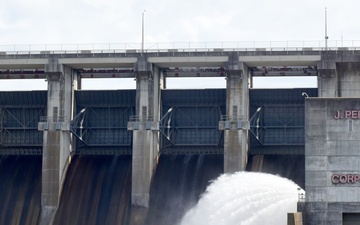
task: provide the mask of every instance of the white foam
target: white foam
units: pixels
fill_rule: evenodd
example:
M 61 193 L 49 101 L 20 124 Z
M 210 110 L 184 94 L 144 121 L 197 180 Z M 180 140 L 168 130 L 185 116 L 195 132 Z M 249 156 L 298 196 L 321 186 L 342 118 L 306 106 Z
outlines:
M 186 213 L 180 225 L 261 225 L 287 225 L 287 213 L 297 211 L 298 191 L 299 186 L 293 182 L 285 178 L 269 174 L 249 172 L 238 172 L 233 174 L 226 174 L 222 175 L 209 185 L 206 191 L 200 199 L 196 206 Z

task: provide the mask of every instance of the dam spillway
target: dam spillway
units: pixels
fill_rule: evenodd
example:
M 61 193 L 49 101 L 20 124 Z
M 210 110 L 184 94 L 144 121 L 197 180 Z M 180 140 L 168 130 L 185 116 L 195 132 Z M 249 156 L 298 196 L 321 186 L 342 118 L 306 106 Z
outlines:
M 67 170 L 58 210 L 55 215 L 54 224 L 103 224 L 105 220 L 109 224 L 131 224 L 131 133 L 127 130 L 124 122 L 134 110 L 132 104 L 120 103 L 121 99 L 134 99 L 135 91 L 76 91 L 76 110 L 80 116 L 75 119 L 72 128 L 75 136 L 82 136 L 82 141 L 77 142 L 77 152 L 72 155 L 71 162 Z M 150 192 L 149 207 L 145 217 L 146 224 L 167 224 L 180 221 L 186 210 L 194 205 L 210 181 L 214 179 L 224 171 L 223 166 L 222 134 L 217 128 L 216 122 L 224 108 L 224 103 L 217 105 L 211 99 L 206 103 L 206 98 L 213 98 L 220 103 L 225 101 L 225 90 L 216 89 L 212 90 L 175 90 L 163 91 L 164 111 L 164 116 L 169 108 L 173 107 L 172 123 L 177 125 L 172 129 L 178 129 L 180 133 L 178 137 L 173 137 L 172 142 L 179 145 L 170 145 L 168 139 L 164 140 L 162 152 L 159 157 Z M 263 156 L 261 171 L 276 174 L 290 178 L 303 187 L 304 183 L 304 157 L 298 149 L 291 145 L 278 147 L 276 151 L 270 151 L 275 147 L 266 145 L 260 148 L 257 140 L 253 140 L 254 154 L 250 154 L 247 170 L 253 170 L 253 157 L 260 151 L 266 151 L 268 147 L 269 154 Z M 6 124 L 13 124 L 25 117 L 23 124 L 27 124 L 34 119 L 32 115 L 40 116 L 45 106 L 40 104 L 46 96 L 46 91 L 35 91 L 33 92 L 2 92 L 3 96 L 25 96 L 32 99 L 38 99 L 39 103 L 32 102 L 32 106 L 18 107 L 14 102 L 6 107 L 8 120 Z M 296 101 L 289 96 L 300 96 L 299 101 L 304 101 L 301 95 L 303 91 L 316 94 L 315 89 L 291 89 L 283 90 L 281 95 L 277 90 L 250 90 L 250 96 L 252 101 L 251 108 L 255 112 L 259 104 L 263 106 L 270 103 L 265 99 L 272 93 L 283 97 L 275 100 L 279 102 Z M 39 144 L 32 146 L 10 148 L 6 151 L 22 151 L 30 157 L 37 157 L 37 183 L 41 180 L 41 149 L 37 148 Z M 41 136 L 36 128 L 27 128 L 20 138 Z M 41 189 L 38 185 L 36 203 L 39 210 L 41 203 L 39 196 Z M 290 107 L 284 108 L 284 104 L 278 106 L 285 116 Z M 195 94 L 196 96 L 186 106 L 185 99 Z M 188 147 L 183 144 L 190 134 Z M 276 140 L 266 137 L 272 133 L 264 135 L 264 140 Z M 86 107 L 86 116 L 80 112 Z M 8 135 L 12 134 L 13 129 L 8 128 Z M 206 140 L 214 145 L 205 146 Z M 197 138 L 201 139 L 198 144 L 193 142 Z M 273 113 L 273 108 L 269 107 L 269 113 Z M 163 132 L 169 132 L 169 125 Z M 82 120 L 82 128 L 77 124 Z M 265 115 L 270 118 L 277 115 Z M 117 133 L 117 137 L 109 132 Z M 21 115 L 27 112 L 31 115 Z M 104 95 L 109 101 L 105 102 Z M 24 100 L 17 98 L 20 103 Z M 198 136 L 194 136 L 199 129 Z M 290 138 L 295 135 L 288 134 Z M 264 119 L 267 124 L 269 119 Z
M 40 200 L 36 200 L 49 215 L 42 214 L 39 220 L 46 221 L 54 219 L 55 224 L 61 213 L 66 213 L 61 209 L 64 196 L 70 191 L 68 174 L 75 173 L 72 166 L 87 164 L 81 159 L 89 157 L 89 164 L 97 165 L 90 156 L 130 158 L 131 174 L 130 208 L 139 207 L 151 212 L 153 182 L 157 179 L 157 168 L 167 155 L 220 155 L 221 163 L 216 164 L 223 168 L 216 173 L 229 173 L 246 169 L 284 174 L 306 189 L 306 173 L 314 175 L 318 168 L 311 167 L 309 161 L 321 159 L 306 156 L 306 137 L 305 120 L 313 111 L 306 112 L 305 102 L 315 98 L 337 98 L 341 97 L 356 98 L 359 94 L 357 72 L 358 55 L 356 50 L 340 49 L 329 51 L 306 49 L 287 51 L 268 51 L 264 48 L 252 51 L 160 52 L 141 54 L 134 52 L 119 53 L 83 52 L 72 53 L 44 52 L 33 54 L 4 54 L 0 56 L 1 79 L 47 79 L 48 91 L 12 92 L 1 92 L 1 154 L 6 155 L 42 155 Z M 318 88 L 273 90 L 267 89 L 260 90 L 252 88 L 252 79 L 257 76 L 318 76 Z M 226 89 L 182 90 L 166 90 L 166 77 L 178 78 L 185 77 L 223 77 L 227 84 Z M 136 79 L 136 90 L 100 91 L 81 91 L 81 78 L 120 77 Z M 309 186 L 311 202 L 307 203 L 310 216 L 312 204 L 316 203 L 321 193 Z M 122 214 L 125 221 L 137 220 L 127 213 Z M 293 166 L 293 172 L 286 173 L 287 167 L 284 163 Z M 99 192 L 101 199 L 109 198 Z M 196 189 L 201 191 L 205 188 L 201 185 Z M 144 221 L 150 218 L 143 216 Z

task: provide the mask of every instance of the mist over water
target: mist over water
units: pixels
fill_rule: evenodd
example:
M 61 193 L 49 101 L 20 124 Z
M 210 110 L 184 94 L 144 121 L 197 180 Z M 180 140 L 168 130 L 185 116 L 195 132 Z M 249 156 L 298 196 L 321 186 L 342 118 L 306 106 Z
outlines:
M 258 225 L 262 224 L 271 225 L 287 225 L 287 212 L 297 212 L 298 189 L 298 185 L 288 179 L 269 174 L 249 172 L 238 172 L 233 174 L 226 174 L 222 175 L 210 184 L 200 199 L 197 205 L 187 212 L 180 224 L 185 225 Z

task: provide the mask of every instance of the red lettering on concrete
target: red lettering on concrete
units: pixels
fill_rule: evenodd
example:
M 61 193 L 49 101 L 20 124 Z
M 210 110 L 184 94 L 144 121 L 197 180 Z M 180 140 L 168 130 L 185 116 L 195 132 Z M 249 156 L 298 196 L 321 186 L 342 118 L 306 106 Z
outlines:
M 331 178 L 332 182 L 332 183 L 336 184 L 339 183 L 339 175 L 335 174 L 333 174 Z
M 345 111 L 345 118 L 349 118 L 351 115 L 351 111 Z
M 360 181 L 360 174 L 334 174 L 331 176 L 331 180 L 333 184 L 337 184 L 342 183 L 340 184 L 353 183 L 351 184 L 356 183 Z
M 333 118 L 337 120 L 342 119 L 360 119 L 360 110 L 347 110 L 343 111 L 343 114 L 342 111 L 338 110 L 339 111 L 336 111 L 333 117 Z
M 345 184 L 347 181 L 347 176 L 345 175 L 340 175 L 339 178 L 340 183 Z
M 341 119 L 341 116 L 340 111 L 339 112 L 338 110 L 334 116 L 335 119 Z
M 359 181 L 360 179 L 360 175 L 356 174 L 358 175 L 355 175 L 354 183 L 355 181 L 355 183 Z
M 351 116 L 351 118 L 355 119 L 359 117 L 358 116 L 357 111 L 352 111 Z

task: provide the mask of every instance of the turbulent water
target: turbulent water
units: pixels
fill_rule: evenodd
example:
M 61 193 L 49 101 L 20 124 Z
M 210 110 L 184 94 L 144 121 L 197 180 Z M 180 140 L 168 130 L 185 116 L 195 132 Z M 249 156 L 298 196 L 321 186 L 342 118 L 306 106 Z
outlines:
M 242 172 L 231 174 L 226 174 L 222 175 L 211 184 L 199 201 L 197 205 L 188 212 L 187 212 L 180 225 L 260 225 L 264 224 L 269 225 L 287 225 L 287 212 L 296 212 L 296 208 L 298 197 L 298 185 L 287 179 L 278 176 L 262 173 Z
M 241 225 L 274 224 L 278 225 L 285 224 L 275 220 L 278 211 L 291 199 L 296 202 L 297 198 L 297 185 L 285 179 L 275 176 L 250 173 L 242 173 L 222 175 L 208 187 L 209 182 L 223 173 L 223 155 L 161 155 L 154 176 L 151 186 L 149 209 L 142 212 L 144 219 L 144 223 L 132 223 L 132 217 L 134 212 L 131 206 L 131 156 L 74 156 L 67 172 L 59 207 L 54 220 L 54 225 L 103 225 L 107 224 L 132 225 L 172 225 L 179 224 L 187 211 L 198 203 L 199 204 L 186 215 L 182 225 L 220 224 L 225 225 L 239 225 L 242 220 Z M 0 224 L 9 225 L 36 225 L 40 223 L 41 209 L 41 172 L 42 156 L 0 156 Z M 263 169 L 270 173 L 278 173 L 282 176 L 299 179 L 299 183 L 303 183 L 303 178 L 301 166 L 297 167 L 304 160 L 277 157 L 271 160 L 264 157 Z M 286 212 L 296 211 L 294 207 L 291 211 L 287 207 Z M 282 213 L 284 219 L 287 213 Z

